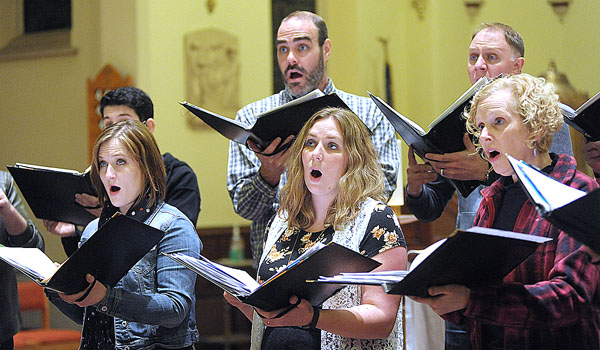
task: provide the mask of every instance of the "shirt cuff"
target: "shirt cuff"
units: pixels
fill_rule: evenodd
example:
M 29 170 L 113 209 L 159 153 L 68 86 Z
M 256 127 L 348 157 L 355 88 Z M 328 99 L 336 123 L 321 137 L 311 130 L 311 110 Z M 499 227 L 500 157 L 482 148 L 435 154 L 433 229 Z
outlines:
M 17 235 L 8 235 L 8 241 L 10 242 L 11 246 L 19 246 L 19 247 L 23 246 L 31 240 L 35 231 L 33 224 L 28 222 L 25 230 L 21 233 Z

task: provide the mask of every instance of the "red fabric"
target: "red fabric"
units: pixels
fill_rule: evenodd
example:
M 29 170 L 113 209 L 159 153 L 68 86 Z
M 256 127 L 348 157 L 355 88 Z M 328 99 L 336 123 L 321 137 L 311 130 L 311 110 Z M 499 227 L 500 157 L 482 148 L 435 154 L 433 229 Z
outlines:
M 24 347 L 28 345 L 37 344 L 43 345 L 67 342 L 79 342 L 81 337 L 81 332 L 75 330 L 57 329 L 36 329 L 32 330 L 26 330 L 18 332 L 14 337 L 14 342 L 15 348 Z
M 497 287 L 473 289 L 466 309 L 444 315 L 445 319 L 452 322 L 466 324 L 473 349 L 482 349 L 485 345 L 482 340 L 482 328 L 484 324 L 504 327 L 504 349 L 600 349 L 600 267 L 591 264 L 588 255 L 580 249 L 581 244 L 540 217 L 532 203 L 528 199 L 520 212 L 513 231 L 553 238 L 553 241 L 543 244 L 532 255 L 505 277 L 504 282 Z M 576 162 L 571 156 L 560 155 L 550 176 L 570 186 L 588 192 L 598 187 L 597 182 L 576 170 Z M 497 209 L 502 202 L 504 184 L 501 179 L 482 191 L 483 198 L 475 222 L 475 226 L 492 227 Z

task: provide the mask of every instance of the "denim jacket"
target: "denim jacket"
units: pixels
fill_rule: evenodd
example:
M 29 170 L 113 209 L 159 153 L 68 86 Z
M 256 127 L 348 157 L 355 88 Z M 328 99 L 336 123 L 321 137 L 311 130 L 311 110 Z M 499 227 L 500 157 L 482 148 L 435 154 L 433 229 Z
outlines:
M 165 235 L 158 244 L 154 247 L 112 288 L 108 287 L 106 297 L 95 306 L 97 310 L 114 317 L 116 349 L 151 349 L 156 347 L 173 348 L 187 347 L 198 341 L 199 337 L 195 319 L 195 288 L 196 274 L 165 256 L 161 252 L 177 252 L 196 257 L 200 254 L 202 246 L 194 227 L 184 214 L 174 207 L 164 203 L 158 205 L 154 212 L 144 223 L 164 231 Z M 51 300 L 60 310 L 76 322 L 83 323 L 85 309 L 62 301 L 56 293 L 48 293 Z M 98 218 L 87 225 L 82 235 L 80 246 L 97 230 Z

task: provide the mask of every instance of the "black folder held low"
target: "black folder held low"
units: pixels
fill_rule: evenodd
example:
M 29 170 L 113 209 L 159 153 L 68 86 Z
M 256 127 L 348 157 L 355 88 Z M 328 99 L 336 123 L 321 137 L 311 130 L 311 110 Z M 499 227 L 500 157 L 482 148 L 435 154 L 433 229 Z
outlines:
M 112 287 L 143 257 L 163 238 L 165 232 L 122 215 L 116 215 L 107 222 L 96 232 L 58 268 L 38 248 L 26 248 L 0 247 L 0 258 L 23 273 L 41 286 L 68 294 L 76 293 L 85 289 L 89 284 L 86 280 L 86 274 L 90 274 L 96 277 L 97 281 Z
M 181 254 L 164 254 L 205 278 L 245 303 L 267 311 L 277 310 L 289 306 L 289 298 L 294 295 L 307 300 L 314 306 L 320 305 L 343 286 L 307 282 L 307 280 L 316 280 L 320 275 L 335 274 L 345 272 L 369 272 L 381 264 L 352 250 L 335 243 L 330 243 L 326 245 L 319 244 L 311 249 L 308 253 L 291 262 L 288 266 L 260 285 L 244 271 L 223 266 L 210 261 L 202 256 L 198 259 Z

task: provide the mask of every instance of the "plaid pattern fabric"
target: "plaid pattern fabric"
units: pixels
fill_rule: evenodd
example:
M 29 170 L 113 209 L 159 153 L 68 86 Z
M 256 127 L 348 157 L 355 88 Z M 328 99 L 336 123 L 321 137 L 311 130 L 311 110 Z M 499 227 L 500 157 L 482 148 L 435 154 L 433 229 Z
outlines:
M 600 349 L 600 267 L 591 264 L 588 256 L 580 248 L 581 244 L 540 217 L 531 201 L 527 200 L 520 212 L 513 231 L 553 238 L 553 241 L 543 244 L 526 260 L 505 277 L 503 283 L 495 287 L 471 289 L 470 300 L 465 310 L 443 315 L 448 321 L 466 324 L 469 331 L 471 344 L 474 349 L 483 349 L 482 330 L 484 325 L 502 326 L 504 334 L 504 349 Z M 559 156 L 556 165 L 549 175 L 565 184 L 589 192 L 599 186 L 594 180 L 577 171 L 575 159 L 565 154 Z M 504 186 L 501 179 L 482 191 L 483 197 L 476 219 L 476 226 L 491 227 L 498 207 L 502 199 Z
M 256 266 L 261 255 L 265 231 L 268 222 L 277 210 L 279 201 L 278 195 L 282 187 L 286 182 L 286 177 L 284 172 L 277 187 L 273 188 L 263 180 L 259 173 L 260 161 L 252 151 L 245 146 L 230 141 L 228 165 L 227 186 L 236 213 L 245 218 L 252 221 L 250 237 L 253 256 Z M 356 96 L 336 89 L 333 83 L 330 79 L 324 90 L 325 94 L 336 93 L 365 123 L 372 133 L 371 139 L 379 156 L 379 162 L 384 170 L 386 190 L 390 196 L 396 186 L 396 179 L 400 164 L 400 154 L 396 141 L 394 129 L 369 98 Z M 283 90 L 281 92 L 243 107 L 236 115 L 236 119 L 242 123 L 249 126 L 254 124 L 259 114 L 291 101 L 292 97 L 287 91 Z

